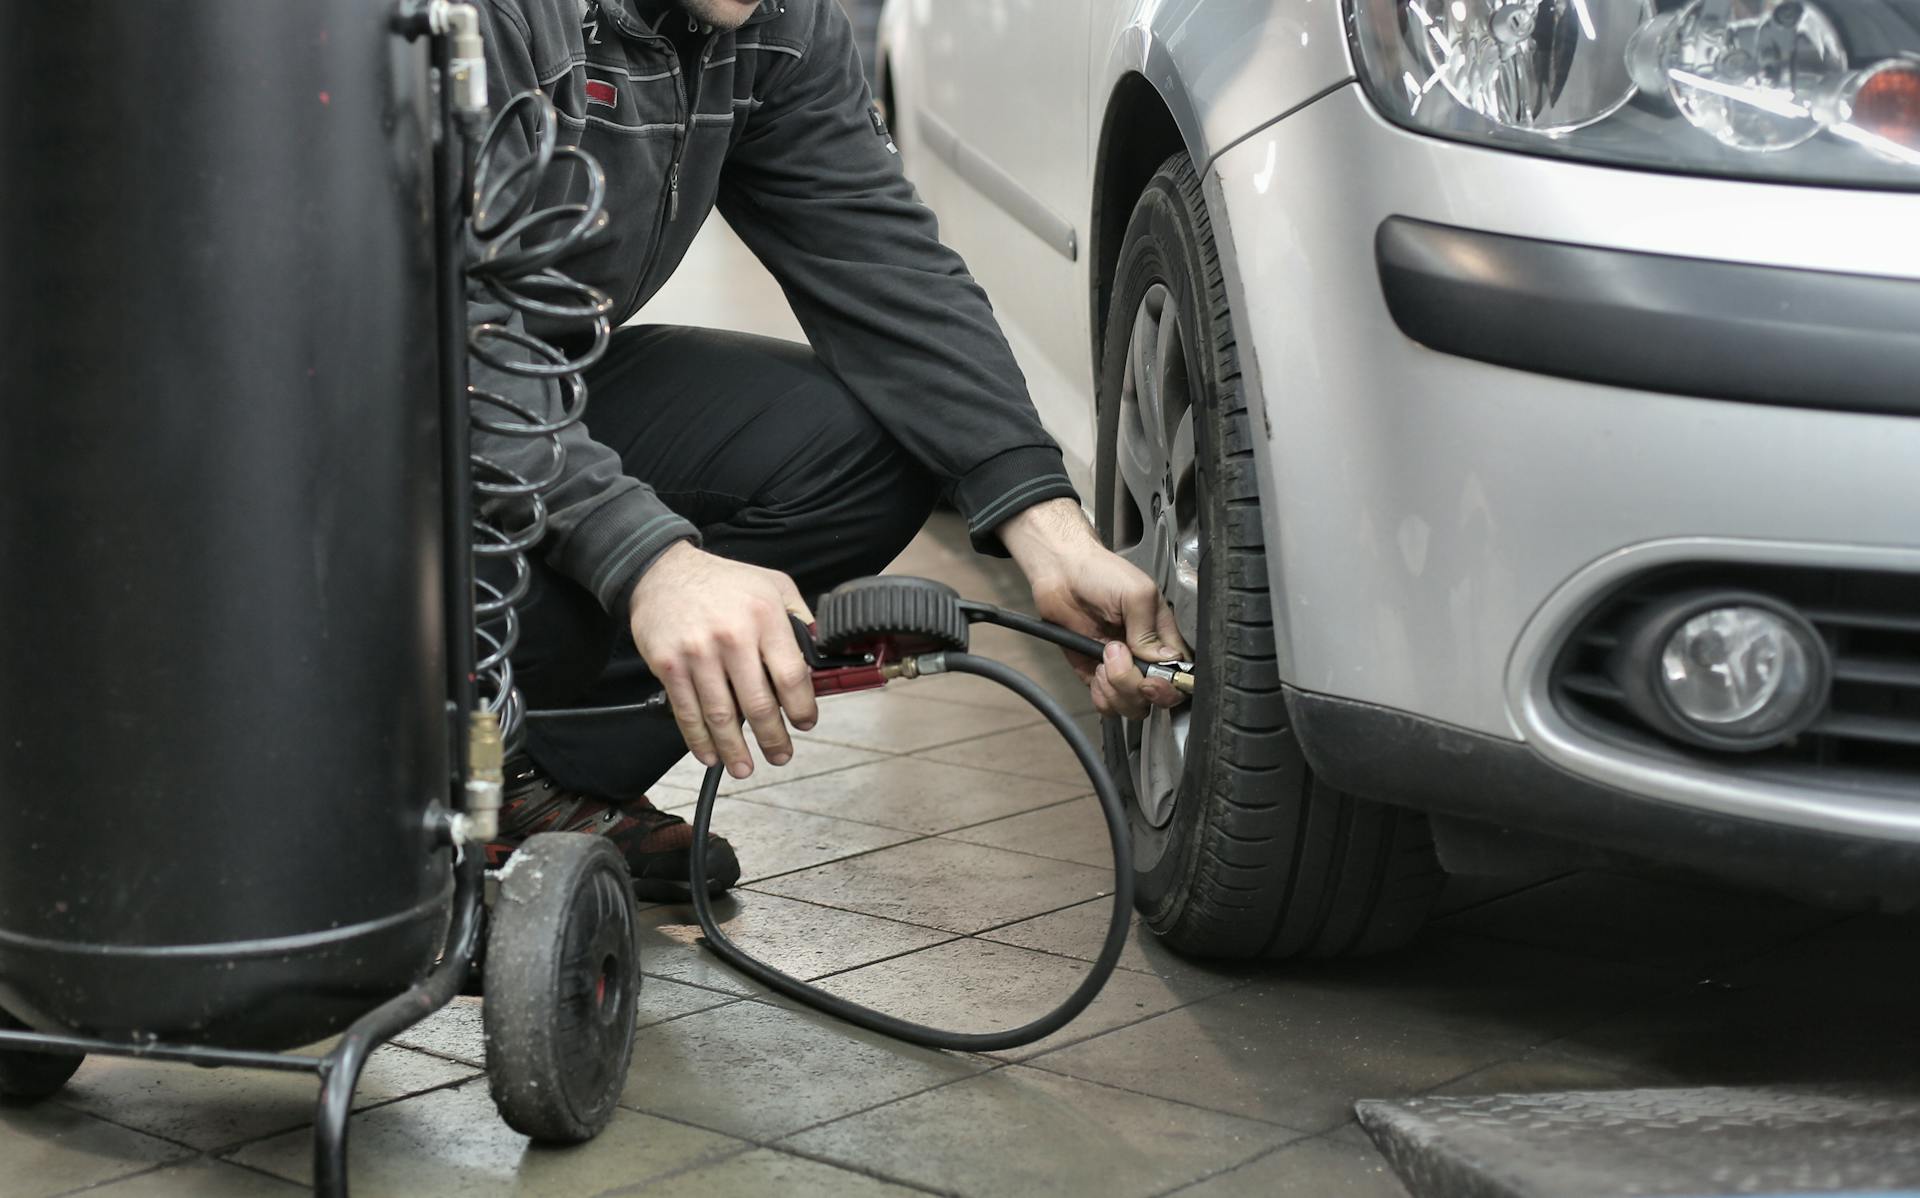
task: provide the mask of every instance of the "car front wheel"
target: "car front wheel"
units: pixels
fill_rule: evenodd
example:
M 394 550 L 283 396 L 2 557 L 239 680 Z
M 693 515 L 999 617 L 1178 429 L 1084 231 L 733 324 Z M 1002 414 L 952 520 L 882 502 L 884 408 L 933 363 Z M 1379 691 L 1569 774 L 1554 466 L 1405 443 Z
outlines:
M 1106 720 L 1107 760 L 1131 807 L 1138 905 L 1148 925 L 1181 952 L 1199 956 L 1276 958 L 1362 954 L 1398 947 L 1419 930 L 1443 879 L 1423 816 L 1343 794 L 1315 778 L 1290 727 L 1277 667 L 1253 444 L 1222 271 L 1198 175 L 1184 153 L 1165 162 L 1140 197 L 1123 240 L 1107 327 L 1101 381 L 1096 514 L 1106 542 L 1153 577 L 1175 610 L 1182 634 L 1197 656 L 1199 685 L 1191 704 L 1137 721 Z

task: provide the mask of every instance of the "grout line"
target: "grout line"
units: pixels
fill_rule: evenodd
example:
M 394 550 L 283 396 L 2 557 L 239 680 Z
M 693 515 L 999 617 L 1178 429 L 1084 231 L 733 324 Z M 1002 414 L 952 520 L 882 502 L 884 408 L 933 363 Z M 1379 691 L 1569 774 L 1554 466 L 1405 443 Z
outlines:
M 1031 718 L 987 732 L 968 735 L 941 742 L 918 745 L 910 749 L 890 749 L 835 739 L 815 733 L 805 734 L 809 739 L 837 746 L 884 754 L 893 758 L 909 758 L 982 740 L 992 737 L 1026 730 L 1038 724 L 1046 723 L 1045 717 L 1033 711 Z M 990 709 L 976 707 L 963 709 L 978 711 Z M 962 764 L 949 762 L 933 762 L 944 765 Z
M 642 1194 L 658 1185 L 703 1169 L 737 1159 L 760 1148 L 755 1142 L 747 1141 L 740 1147 L 708 1157 L 701 1157 L 684 1165 L 646 1178 L 637 1182 L 619 1185 L 596 1193 L 592 1198 L 617 1198 Z M 696 1128 L 705 1132 L 713 1129 Z M 741 1137 L 731 1137 L 739 1142 Z M 693 1128 L 698 1125 L 684 1124 Z
M 830 971 L 802 980 L 813 984 L 881 964 L 953 944 L 971 938 L 963 935 L 950 935 L 949 939 L 887 955 L 867 962 Z
M 904 1187 L 914 1192 L 941 1196 L 941 1198 L 963 1198 L 964 1191 L 931 1188 L 881 1171 L 874 1167 L 855 1162 L 844 1161 L 791 1146 L 768 1144 L 768 1148 L 806 1161 L 847 1171 L 890 1185 Z
M 1045 803 L 1040 806 L 955 827 L 944 831 L 931 833 L 761 802 L 752 804 L 765 809 L 842 821 L 901 835 L 906 839 L 866 849 L 859 849 L 838 857 L 748 879 L 738 885 L 743 889 L 750 889 L 759 884 L 926 841 L 937 840 L 979 848 L 995 849 L 1019 855 L 1089 868 L 1102 868 L 1081 862 L 989 844 L 953 839 L 951 834 L 1026 815 L 1094 797 L 1088 793 Z M 683 903 L 659 903 L 654 906 L 689 906 Z M 723 835 L 725 830 L 715 827 L 715 835 Z M 744 796 L 735 801 L 753 803 Z M 776 894 L 772 897 L 790 897 Z
M 1008 1066 L 1031 1068 L 1054 1077 L 1202 1112 L 1240 1120 L 1293 1133 L 1297 1139 L 1312 1138 L 1323 1132 L 1306 1130 L 1266 1117 L 1212 1107 L 1191 1101 L 1129 1088 L 1124 1086 L 1071 1074 L 1036 1063 L 1047 1056 L 1071 1045 L 1063 1045 L 1022 1060 L 1007 1062 Z M 1118 1031 L 1184 1008 L 1189 1003 L 1109 1030 Z
M 1153 1198 L 1169 1198 L 1197 1187 L 1209 1181 L 1237 1173 L 1260 1161 L 1284 1151 L 1312 1141 L 1325 1140 L 1355 1121 L 1351 1117 L 1338 1126 L 1319 1133 L 1305 1134 L 1256 1152 L 1251 1156 L 1237 1163 L 1179 1184 L 1169 1189 L 1158 1192 Z
M 1010 1067 L 1010 1063 L 998 1061 L 978 1054 L 956 1054 L 934 1049 L 949 1057 L 961 1057 L 981 1064 L 984 1068 L 959 1076 L 945 1079 L 917 1090 L 810 1124 L 767 1142 L 768 1147 L 779 1146 L 798 1155 L 807 1155 L 802 1151 L 791 1147 L 787 1142 L 800 1135 L 837 1123 L 848 1120 L 958 1084 L 986 1077 Z
M 298 1182 L 253 1165 L 224 1158 L 210 1158 L 220 1163 L 261 1177 L 270 1178 L 292 1187 L 291 1194 L 298 1195 L 304 1193 L 312 1187 L 304 1187 Z M 349 1155 L 349 1167 L 352 1159 Z
M 51 1194 L 47 1198 L 63 1198 L 98 1191 L 106 1187 L 132 1181 L 138 1178 L 148 1176 L 163 1170 L 208 1158 L 202 1152 L 191 1156 L 183 1156 L 155 1163 L 131 1172 L 84 1184 Z
M 764 897 L 799 903 L 810 906 L 846 914 L 851 914 L 951 936 L 961 936 L 967 933 L 948 928 L 941 928 L 863 911 L 848 907 L 842 907 L 812 899 L 780 894 L 776 892 L 759 890 L 755 888 L 759 883 L 743 884 L 738 889 Z M 690 904 L 680 904 L 681 908 L 691 913 Z M 920 837 L 921 840 L 934 839 L 933 837 Z M 783 874 L 774 877 L 782 877 L 791 876 Z M 872 850 L 869 852 L 877 852 L 883 850 Z M 889 847 L 901 847 L 897 845 Z
M 1572 870 L 1564 873 L 1559 873 L 1525 884 L 1514 890 L 1478 900 L 1434 918 L 1430 926 L 1438 928 L 1459 917 L 1504 901 L 1526 895 L 1574 876 L 1583 871 Z

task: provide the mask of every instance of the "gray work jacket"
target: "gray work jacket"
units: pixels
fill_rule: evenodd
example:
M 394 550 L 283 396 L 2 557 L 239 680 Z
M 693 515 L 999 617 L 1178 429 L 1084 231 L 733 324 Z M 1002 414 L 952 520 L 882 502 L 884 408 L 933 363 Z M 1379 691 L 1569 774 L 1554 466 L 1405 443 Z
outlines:
M 1041 426 L 989 302 L 956 254 L 939 242 L 935 219 L 905 180 L 890 133 L 871 101 L 848 20 L 835 0 L 769 0 L 734 33 L 701 27 L 671 0 L 488 0 L 482 5 L 494 104 L 530 87 L 546 90 L 558 109 L 560 138 L 592 153 L 607 171 L 610 229 L 593 246 L 560 266 L 616 299 L 615 323 L 626 320 L 667 281 L 714 206 L 779 281 L 820 360 L 906 449 L 942 481 L 981 549 L 997 551 L 994 527 L 1041 499 L 1073 495 L 1058 447 Z M 617 455 L 577 427 L 565 434 L 566 472 L 548 497 L 551 525 L 543 550 L 548 561 L 620 616 L 641 573 L 674 541 L 698 535 L 642 481 L 625 476 Z M 478 433 L 477 443 L 537 476 L 546 451 Z M 557 400 L 534 383 L 503 380 L 476 362 L 476 382 L 549 407 Z M 473 319 L 507 319 L 505 309 L 475 294 Z

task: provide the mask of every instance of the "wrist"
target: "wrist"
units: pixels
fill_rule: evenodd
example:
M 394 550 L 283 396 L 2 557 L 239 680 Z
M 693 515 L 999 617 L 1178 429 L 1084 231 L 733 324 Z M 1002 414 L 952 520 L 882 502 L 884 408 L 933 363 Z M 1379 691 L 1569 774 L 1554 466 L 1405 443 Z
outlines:
M 1063 497 L 1044 501 L 1026 508 L 1007 519 L 997 531 L 1003 545 L 1029 579 L 1058 571 L 1063 563 L 1080 554 L 1102 548 L 1097 534 L 1077 502 Z
M 670 574 L 676 571 L 702 552 L 692 540 L 682 539 L 673 542 L 656 554 L 637 577 L 628 593 L 627 608 L 630 619 L 638 614 L 650 578 L 658 581 L 663 569 Z

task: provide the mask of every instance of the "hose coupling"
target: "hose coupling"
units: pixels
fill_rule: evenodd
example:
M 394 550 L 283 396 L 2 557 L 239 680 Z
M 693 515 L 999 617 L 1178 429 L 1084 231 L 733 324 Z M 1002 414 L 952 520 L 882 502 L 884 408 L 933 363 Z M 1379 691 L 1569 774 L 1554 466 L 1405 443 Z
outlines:
M 1194 674 L 1194 662 L 1168 662 L 1148 666 L 1145 672 L 1146 676 L 1167 682 L 1182 694 L 1190 695 L 1194 693 L 1197 684 Z
M 474 842 L 485 843 L 497 838 L 504 793 L 504 745 L 497 716 L 491 711 L 480 709 L 469 713 L 468 744 L 464 810 L 455 816 L 455 838 L 458 843 Z
M 912 656 L 881 666 L 881 676 L 887 680 L 911 680 L 920 677 L 948 672 L 945 651 Z
M 488 110 L 488 84 L 483 40 L 480 34 L 478 10 L 473 4 L 434 0 L 429 11 L 429 19 L 437 35 L 450 37 L 449 80 L 453 109 L 459 113 L 484 116 Z

